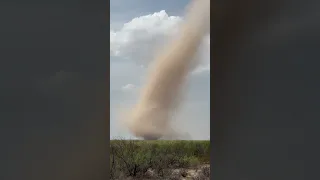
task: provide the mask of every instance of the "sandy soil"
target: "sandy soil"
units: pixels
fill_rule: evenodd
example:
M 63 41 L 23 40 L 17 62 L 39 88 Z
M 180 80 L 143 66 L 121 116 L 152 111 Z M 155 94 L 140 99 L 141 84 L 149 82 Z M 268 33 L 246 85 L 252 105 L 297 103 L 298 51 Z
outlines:
M 184 168 L 176 169 L 172 170 L 171 175 L 167 175 L 168 177 L 163 178 L 155 177 L 155 175 L 154 171 L 150 169 L 147 173 L 147 177 L 143 179 L 154 179 L 173 180 L 209 180 L 210 178 L 210 164 L 205 164 L 194 168 Z

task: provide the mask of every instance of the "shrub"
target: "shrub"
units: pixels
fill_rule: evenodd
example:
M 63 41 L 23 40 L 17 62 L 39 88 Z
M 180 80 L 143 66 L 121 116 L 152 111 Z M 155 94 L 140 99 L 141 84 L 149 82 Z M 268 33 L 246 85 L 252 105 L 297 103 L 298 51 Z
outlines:
M 210 145 L 210 141 L 161 141 L 163 140 L 155 141 L 125 140 L 112 140 L 110 144 L 110 179 L 126 179 L 127 177 L 140 178 L 146 178 L 146 176 L 153 176 L 164 177 L 168 176 L 172 173 L 171 169 L 176 168 L 184 168 L 193 167 L 203 163 L 209 162 Z

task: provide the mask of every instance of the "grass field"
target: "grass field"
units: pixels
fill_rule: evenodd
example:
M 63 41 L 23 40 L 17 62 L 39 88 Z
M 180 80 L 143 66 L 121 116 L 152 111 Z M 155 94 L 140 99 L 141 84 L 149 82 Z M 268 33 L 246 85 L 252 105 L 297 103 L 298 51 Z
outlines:
M 133 140 L 111 140 L 110 145 L 111 150 L 110 157 L 110 169 L 111 179 L 125 179 L 130 177 L 136 179 L 175 179 L 182 179 L 187 176 L 187 169 L 196 169 L 202 167 L 201 165 L 205 165 L 209 164 L 210 158 L 210 141 L 167 141 L 163 140 L 155 141 Z M 201 179 L 209 178 L 208 172 L 210 175 L 210 169 L 203 169 L 203 176 L 208 176 Z M 179 169 L 179 173 L 174 174 L 173 171 L 177 172 Z M 206 168 L 210 168 L 207 165 Z M 200 180 L 201 178 L 195 178 Z

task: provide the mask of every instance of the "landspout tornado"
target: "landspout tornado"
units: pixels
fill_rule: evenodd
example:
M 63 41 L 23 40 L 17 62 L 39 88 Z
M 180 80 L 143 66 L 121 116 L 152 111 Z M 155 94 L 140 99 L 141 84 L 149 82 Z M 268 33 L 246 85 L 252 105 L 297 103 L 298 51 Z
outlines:
M 154 140 L 159 139 L 169 133 L 172 129 L 170 123 L 172 116 L 178 105 L 177 101 L 181 94 L 184 88 L 183 86 L 191 66 L 198 60 L 194 57 L 203 38 L 208 32 L 210 25 L 210 0 L 193 0 L 188 7 L 188 9 L 184 23 L 180 27 L 178 37 L 175 39 L 156 55 L 149 72 L 147 81 L 141 92 L 138 102 L 130 111 L 127 117 L 127 126 L 129 129 L 135 136 L 144 138 L 146 140 Z

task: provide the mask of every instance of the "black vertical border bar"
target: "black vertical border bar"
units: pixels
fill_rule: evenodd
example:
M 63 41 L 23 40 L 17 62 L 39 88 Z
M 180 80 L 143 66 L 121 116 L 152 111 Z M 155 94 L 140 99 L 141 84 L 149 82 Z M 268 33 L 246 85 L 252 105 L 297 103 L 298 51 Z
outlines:
M 223 165 L 225 158 L 225 150 L 227 144 L 226 139 L 228 128 L 228 124 L 233 122 L 227 122 L 225 116 L 228 112 L 228 105 L 225 100 L 228 89 L 228 82 L 226 82 L 228 75 L 227 69 L 231 63 L 233 57 L 232 52 L 234 47 L 233 45 L 240 38 L 243 31 L 243 25 L 246 24 L 250 10 L 255 6 L 252 0 L 239 1 L 233 0 L 228 0 L 226 1 L 215 1 L 211 3 L 211 22 L 210 56 L 211 60 L 210 67 L 211 70 L 210 75 L 210 97 L 210 109 L 211 107 L 210 116 L 210 138 L 211 150 L 210 155 L 211 177 L 210 179 L 224 179 L 222 171 Z
M 99 10 L 101 10 L 100 19 L 100 30 L 97 32 L 101 33 L 101 47 L 99 47 L 99 54 L 103 54 L 99 57 L 103 57 L 100 62 L 105 62 L 105 70 L 102 78 L 106 84 L 102 86 L 105 93 L 101 98 L 103 98 L 104 103 L 101 103 L 105 106 L 101 108 L 105 111 L 104 116 L 101 120 L 103 121 L 101 129 L 99 129 L 101 132 L 101 139 L 99 142 L 103 143 L 102 150 L 97 150 L 98 153 L 102 153 L 101 156 L 102 157 L 101 161 L 98 161 L 99 164 L 95 167 L 100 167 L 99 171 L 95 171 L 101 175 L 94 177 L 98 180 L 103 179 L 110 179 L 109 157 L 110 147 L 110 1 L 106 0 L 100 0 L 96 3 L 103 5 Z M 95 4 L 95 0 L 90 3 Z M 99 155 L 101 154 L 96 154 Z
M 106 49 L 107 59 L 106 57 L 107 65 L 107 75 L 106 73 L 107 79 L 107 94 L 106 98 L 107 97 L 106 101 L 107 101 L 106 105 L 107 105 L 105 109 L 106 109 L 106 119 L 107 125 L 106 129 L 107 129 L 106 134 L 107 140 L 107 147 L 106 151 L 107 157 L 107 168 L 106 173 L 107 171 L 107 178 L 105 179 L 110 179 L 110 138 L 110 1 L 108 0 L 106 0 L 107 4 L 106 11 L 107 9 L 106 15 L 107 25 L 108 31 L 105 32 L 108 33 L 107 38 L 107 46 L 108 48 Z
M 3 108 L 0 114 L 15 114 L 8 117 L 2 116 L 1 135 L 2 148 L 0 178 L 2 180 L 16 179 L 33 180 L 51 180 L 55 179 L 64 180 L 100 180 L 109 179 L 109 143 L 110 139 L 109 108 L 109 62 L 110 37 L 108 33 L 110 28 L 110 5 L 108 0 L 91 1 L 85 0 L 77 1 L 72 0 L 62 2 L 56 1 L 52 2 L 36 1 L 7 1 L 1 2 L 1 22 L 5 28 L 1 32 L 1 45 L 3 64 L 13 61 L 18 65 L 1 66 L 8 69 L 2 72 L 1 77 L 10 78 L 13 73 L 17 73 L 20 67 L 25 68 L 20 78 L 26 82 L 9 82 L 15 86 L 0 89 L 12 90 L 11 101 L 3 101 L 4 96 L 1 96 L 1 101 L 7 106 L 12 103 L 16 104 L 10 112 Z M 104 72 L 98 75 L 99 80 L 105 80 L 102 89 L 106 93 L 98 99 L 104 101 L 95 105 L 91 93 L 89 104 L 98 109 L 104 109 L 103 116 L 83 124 L 71 124 L 67 121 L 60 123 L 68 118 L 62 114 L 57 126 L 63 128 L 53 130 L 47 123 L 54 124 L 51 119 L 42 119 L 38 117 L 50 117 L 46 112 L 47 108 L 53 101 L 61 105 L 64 98 L 54 100 L 43 95 L 38 95 L 37 86 L 28 85 L 28 80 L 39 74 L 23 63 L 39 58 L 39 53 L 48 53 L 52 57 L 63 56 L 61 51 L 65 52 L 69 45 L 77 42 L 84 43 L 80 40 L 71 41 L 72 38 L 65 40 L 56 35 L 52 27 L 53 34 L 44 27 L 46 31 L 39 29 L 31 29 L 32 25 L 41 25 L 51 27 L 48 20 L 53 20 L 58 24 L 57 28 L 63 35 L 70 34 L 69 29 L 58 23 L 62 18 L 67 17 L 71 24 L 78 26 L 86 21 L 81 21 L 83 17 L 77 17 L 83 10 L 89 17 L 93 11 L 97 20 L 90 22 L 88 26 L 94 23 L 94 27 L 88 27 L 98 33 L 100 41 L 93 45 L 97 48 L 92 55 L 94 60 L 106 63 Z M 54 69 L 61 70 L 65 68 L 69 70 L 82 71 L 72 66 L 74 64 L 59 64 L 60 67 L 50 67 L 50 58 L 42 60 L 40 65 L 49 64 L 43 70 Z M 51 6 L 58 7 L 64 10 L 68 9 L 68 13 L 55 15 L 45 11 L 45 7 L 51 9 Z M 58 47 L 56 51 L 49 48 L 52 41 L 58 41 L 62 44 L 67 44 L 65 49 Z M 40 111 L 44 109 L 42 116 L 29 113 L 30 109 Z M 73 38 L 84 35 L 89 37 L 93 34 L 85 34 L 88 30 L 80 31 Z M 32 40 L 36 43 L 43 42 L 42 46 L 30 46 Z M 86 90 L 76 89 L 83 92 L 65 92 L 69 94 L 73 93 L 86 94 Z M 87 101 L 83 100 L 74 102 L 69 101 L 70 104 L 82 103 Z M 37 102 L 34 97 L 42 97 L 41 101 Z M 42 120 L 31 125 L 30 121 Z M 13 141 L 7 140 L 13 135 L 15 136 Z M 28 100 L 39 104 L 28 104 Z M 26 54 L 22 59 L 17 55 Z M 15 103 L 13 102 L 14 96 L 18 96 Z M 79 117 L 73 113 L 71 117 Z M 64 134 L 67 129 L 71 133 Z M 90 71 L 94 66 L 90 64 Z M 96 3 L 103 5 L 97 7 Z M 14 16 L 13 21 L 9 16 Z M 76 50 L 71 52 L 76 55 Z M 69 54 L 67 56 L 78 57 Z M 103 55 L 96 59 L 97 55 Z M 25 88 L 20 90 L 19 86 Z M 73 13 L 71 18 L 69 13 Z M 40 12 L 37 16 L 33 15 Z M 58 107 L 53 105 L 49 107 Z M 85 147 L 90 145 L 94 147 Z M 94 106 L 99 104 L 99 107 Z
M 228 103 L 227 98 L 230 92 L 234 92 L 238 89 L 228 89 L 231 83 L 237 83 L 235 82 L 228 82 L 227 80 L 231 79 L 230 76 L 235 76 L 234 72 L 230 73 L 230 65 L 233 65 L 237 58 L 237 57 L 234 53 L 240 52 L 241 43 L 246 41 L 246 37 L 252 33 L 251 27 L 258 26 L 255 14 L 259 15 L 258 17 L 263 19 L 269 16 L 269 13 L 275 12 L 275 9 L 272 9 L 273 2 L 265 2 L 249 0 L 240 1 L 234 0 L 227 0 L 223 2 L 216 1 L 211 4 L 213 10 L 211 21 L 211 35 L 212 41 L 210 42 L 211 54 L 211 76 L 210 83 L 212 86 L 210 95 L 211 117 L 210 129 L 211 145 L 211 155 L 210 159 L 211 163 L 211 179 L 225 179 L 226 174 L 232 174 L 232 169 L 224 169 L 229 166 L 225 164 L 228 157 L 226 153 L 229 150 L 227 146 L 229 142 L 227 136 L 231 134 L 231 125 L 237 120 L 232 118 L 226 117 L 230 114 L 235 113 L 236 109 L 231 109 Z M 284 1 L 277 2 L 277 7 L 280 7 L 284 5 Z

